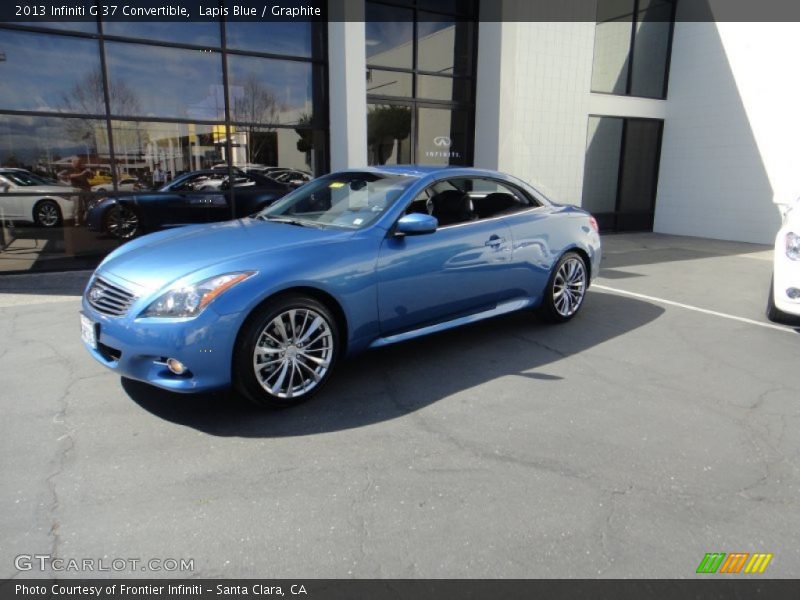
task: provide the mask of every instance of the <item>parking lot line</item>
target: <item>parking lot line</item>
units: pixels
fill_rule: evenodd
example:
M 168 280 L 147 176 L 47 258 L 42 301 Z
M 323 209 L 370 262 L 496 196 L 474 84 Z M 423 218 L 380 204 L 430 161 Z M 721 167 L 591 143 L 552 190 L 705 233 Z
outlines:
M 610 287 L 598 284 L 593 284 L 590 288 L 590 290 L 594 289 L 627 296 L 693 311 L 761 327 L 785 332 L 797 335 L 800 330 L 786 326 L 763 322 L 698 307 L 665 299 Z

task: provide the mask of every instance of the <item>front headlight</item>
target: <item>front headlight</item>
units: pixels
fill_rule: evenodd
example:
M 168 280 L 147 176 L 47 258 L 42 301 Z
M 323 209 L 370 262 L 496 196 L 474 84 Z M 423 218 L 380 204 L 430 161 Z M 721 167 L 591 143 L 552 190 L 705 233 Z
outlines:
M 792 260 L 800 260 L 800 235 L 792 232 L 786 233 L 786 256 Z
M 151 304 L 144 312 L 145 317 L 169 317 L 176 318 L 197 316 L 211 302 L 217 297 L 238 283 L 245 280 L 255 274 L 254 271 L 223 274 L 203 281 L 193 285 L 170 289 Z

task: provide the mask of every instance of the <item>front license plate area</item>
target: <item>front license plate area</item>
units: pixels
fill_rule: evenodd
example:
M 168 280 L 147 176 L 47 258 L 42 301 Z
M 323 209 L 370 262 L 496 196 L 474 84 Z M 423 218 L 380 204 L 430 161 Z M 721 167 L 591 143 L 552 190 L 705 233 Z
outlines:
M 97 350 L 97 326 L 86 316 L 82 314 L 80 315 L 81 329 L 81 337 L 83 341 L 93 349 Z

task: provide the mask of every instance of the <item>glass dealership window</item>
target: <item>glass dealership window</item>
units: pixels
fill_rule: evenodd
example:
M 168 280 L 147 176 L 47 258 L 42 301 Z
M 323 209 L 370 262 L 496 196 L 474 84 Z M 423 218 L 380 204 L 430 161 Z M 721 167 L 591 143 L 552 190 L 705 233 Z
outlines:
M 122 243 L 107 231 L 98 233 L 87 228 L 88 209 L 109 194 L 127 197 L 153 191 L 157 164 L 166 181 L 200 169 L 219 168 L 224 179 L 227 165 L 243 167 L 253 163 L 282 167 L 281 176 L 293 185 L 328 170 L 325 25 L 307 23 L 271 24 L 226 23 L 230 85 L 226 95 L 222 78 L 224 54 L 220 23 L 102 23 L 51 24 L 59 28 L 47 33 L 0 25 L 0 167 L 24 169 L 0 182 L 0 271 L 94 267 L 108 250 Z M 36 224 L 30 200 L 22 201 L 23 192 L 12 188 L 13 179 L 54 185 L 61 213 L 53 227 Z M 226 202 L 207 205 L 204 221 L 232 218 L 239 190 L 236 186 L 220 195 Z M 194 208 L 204 207 L 208 198 L 194 192 L 183 194 Z M 90 188 L 77 190 L 63 184 L 72 174 Z M 172 207 L 157 216 L 165 222 L 178 224 L 190 221 L 173 221 Z M 283 55 L 288 59 L 257 57 L 248 53 Z M 234 122 L 226 126 L 226 101 Z M 32 23 L 30 28 L 50 28 L 50 23 Z M 106 73 L 102 71 L 101 50 L 105 47 Z M 26 205 L 31 215 L 18 214 Z M 76 174 L 72 163 L 80 158 Z M 38 191 L 26 195 L 37 200 Z M 198 48 L 179 48 L 182 43 Z
M 104 115 L 105 111 L 100 63 L 99 46 L 96 40 L 57 35 L 0 29 L 0 49 L 6 57 L 0 64 L 0 108 L 6 109 L 57 112 L 77 112 Z
M 234 55 L 228 55 L 228 74 L 232 120 L 260 124 L 294 124 L 313 119 L 314 91 L 314 67 L 311 63 Z
M 192 21 L 178 22 L 129 21 L 105 21 L 103 25 L 104 35 L 110 35 L 148 40 L 197 45 L 218 48 L 220 44 L 220 30 L 218 22 L 196 22 Z
M 277 167 L 301 171 L 311 174 L 319 173 L 325 164 L 326 146 L 326 136 L 324 131 L 301 127 L 293 128 L 233 124 L 231 135 L 233 149 L 232 162 L 234 166 L 261 165 L 267 167 Z
M 319 43 L 317 30 L 307 23 L 299 22 L 283 22 L 279 23 L 267 22 L 230 21 L 226 23 L 226 42 L 229 49 L 312 58 L 315 43 Z
M 69 267 L 91 267 L 107 252 L 117 246 L 117 242 L 89 232 L 85 226 L 87 207 L 100 193 L 95 191 L 107 178 L 111 163 L 105 121 L 95 119 L 8 115 L 0 115 L 0 242 L 0 271 L 36 270 Z
M 411 147 L 412 111 L 411 107 L 407 106 L 387 104 L 369 104 L 367 117 L 368 141 L 368 163 L 372 165 L 395 164 L 406 164 L 411 162 Z
M 116 116 L 181 118 L 211 120 L 224 118 L 224 94 L 222 84 L 222 63 L 220 52 L 170 48 L 121 42 L 106 42 L 105 47 L 109 81 L 125 92 L 125 96 L 115 105 L 112 100 L 112 113 Z
M 157 164 L 164 173 L 164 180 L 168 181 L 186 172 L 203 169 L 208 169 L 225 161 L 225 146 L 227 137 L 224 123 L 212 124 L 172 123 L 132 121 L 112 121 L 112 131 L 115 149 L 115 155 L 119 178 L 134 178 L 140 181 L 144 188 L 158 187 L 158 179 L 153 174 Z
M 472 159 L 470 133 L 474 116 L 474 92 L 476 33 L 475 23 L 463 18 L 476 15 L 476 7 L 474 2 L 439 2 L 419 0 L 408 0 L 403 7 L 376 2 L 366 2 L 367 99 L 370 104 L 368 119 L 369 162 L 375 164 L 412 162 L 435 164 L 470 164 Z
M 418 115 L 417 160 L 425 164 L 440 165 L 468 165 L 465 149 L 469 148 L 469 136 L 471 132 L 469 126 L 469 116 L 466 110 L 426 107 L 418 107 Z
M 675 0 L 597 0 L 597 19 L 592 80 L 592 92 L 659 98 L 666 97 L 669 56 L 675 8 Z

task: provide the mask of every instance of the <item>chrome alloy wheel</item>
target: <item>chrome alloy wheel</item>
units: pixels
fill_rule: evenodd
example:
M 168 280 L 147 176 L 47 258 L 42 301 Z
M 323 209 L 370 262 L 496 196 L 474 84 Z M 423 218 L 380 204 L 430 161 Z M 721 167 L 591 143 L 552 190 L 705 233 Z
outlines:
M 253 354 L 253 365 L 258 382 L 266 391 L 274 396 L 285 399 L 300 398 L 315 388 L 330 368 L 334 350 L 331 326 L 323 315 L 313 310 L 304 308 L 288 309 L 274 317 L 260 333 Z
M 106 217 L 106 229 L 109 234 L 121 239 L 129 239 L 135 236 L 139 228 L 139 219 L 136 213 L 129 208 L 118 205 L 110 209 Z
M 580 307 L 584 297 L 586 288 L 586 269 L 583 261 L 578 257 L 572 256 L 561 264 L 554 279 L 553 288 L 553 304 L 557 312 L 563 317 L 571 317 Z
M 45 227 L 54 227 L 58 222 L 60 217 L 57 205 L 51 201 L 44 201 L 39 204 L 36 211 L 36 218 L 38 223 Z

